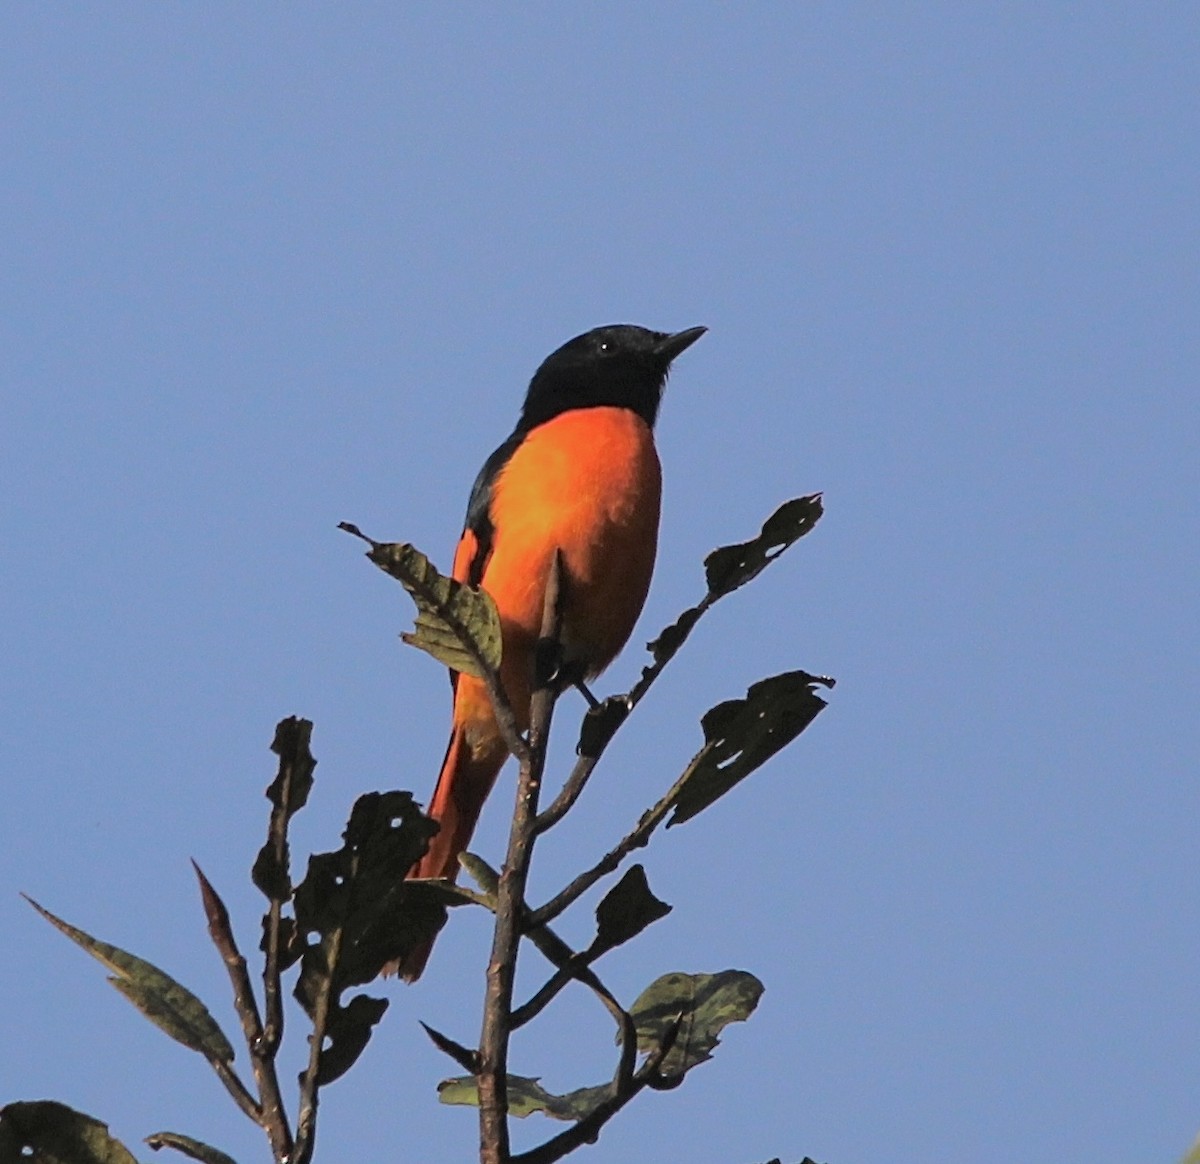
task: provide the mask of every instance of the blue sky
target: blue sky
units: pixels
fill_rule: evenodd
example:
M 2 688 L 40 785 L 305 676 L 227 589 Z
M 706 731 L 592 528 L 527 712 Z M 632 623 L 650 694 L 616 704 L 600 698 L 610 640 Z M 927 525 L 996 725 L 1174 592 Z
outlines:
M 526 380 L 545 353 L 586 327 L 616 321 L 711 330 L 678 364 L 658 427 L 666 486 L 659 566 L 642 624 L 600 690 L 622 690 L 642 666 L 641 644 L 701 594 L 704 553 L 750 535 L 781 500 L 821 489 L 828 512 L 815 534 L 707 619 L 605 761 L 579 813 L 543 846 L 533 893 L 548 893 L 630 826 L 697 748 L 699 713 L 765 675 L 799 666 L 839 677 L 833 704 L 805 737 L 709 813 L 666 835 L 644 855 L 652 887 L 675 912 L 607 961 L 606 979 L 628 999 L 664 970 L 752 969 L 768 987 L 759 1009 L 679 1091 L 639 1098 L 580 1159 L 857 1162 L 1177 1160 L 1200 1126 L 1200 896 L 1197 892 L 1196 380 L 1200 17 L 1190 5 L 310 5 L 8 5 L 0 19 L 0 392 L 0 702 L 5 810 L 0 817 L 2 1099 L 55 1097 L 105 1119 L 126 1142 L 167 1127 L 260 1161 L 266 1146 L 201 1061 L 146 1025 L 91 964 L 20 902 L 17 891 L 180 977 L 234 1030 L 223 969 L 207 942 L 187 858 L 195 856 L 224 895 L 251 950 L 262 906 L 246 875 L 263 834 L 273 723 L 292 712 L 316 720 L 317 791 L 295 828 L 296 850 L 333 847 L 355 795 L 370 788 L 430 789 L 444 745 L 448 687 L 437 665 L 398 644 L 407 601 L 334 525 L 351 519 L 376 538 L 412 541 L 447 565 L 476 467 L 510 429 Z M 427 982 L 402 990 L 359 1067 L 324 1094 L 318 1160 L 471 1160 L 474 1115 L 436 1105 L 433 1085 L 453 1068 L 420 1035 L 417 1019 L 473 1041 L 487 940 L 482 918 L 462 916 L 441 941 Z M 597 1082 L 611 1072 L 610 1022 L 586 998 L 567 999 L 515 1050 L 515 1066 L 557 1090 Z M 477 834 L 478 850 L 498 860 L 508 783 Z M 522 1145 L 559 1128 L 519 1124 Z M 588 940 L 588 910 L 563 932 Z

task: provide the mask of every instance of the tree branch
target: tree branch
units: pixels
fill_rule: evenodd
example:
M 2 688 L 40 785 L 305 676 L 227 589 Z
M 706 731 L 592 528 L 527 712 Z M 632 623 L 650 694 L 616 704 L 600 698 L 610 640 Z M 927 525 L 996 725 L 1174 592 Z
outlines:
M 580 756 L 570 774 L 552 803 L 547 809 L 540 813 L 534 822 L 534 833 L 539 835 L 555 825 L 576 803 L 600 758 L 599 754 L 593 756 Z
M 507 1057 L 511 1028 L 512 995 L 521 926 L 525 912 L 524 896 L 534 839 L 533 831 L 545 761 L 547 741 L 556 695 L 551 676 L 538 673 L 531 701 L 529 743 L 521 758 L 517 794 L 506 859 L 496 893 L 496 916 L 493 945 L 488 968 L 483 1023 L 480 1042 L 480 1068 L 477 1080 L 480 1105 L 480 1157 L 482 1164 L 508 1164 L 510 1157 L 507 1090 Z M 550 569 L 544 604 L 540 640 L 536 656 L 544 657 L 543 644 L 557 644 L 561 630 L 563 574 L 561 553 L 556 553 Z
M 275 1070 L 274 1049 L 265 1043 L 260 1016 L 245 960 L 237 946 L 226 906 L 194 860 L 193 867 L 199 883 L 210 936 L 226 967 L 233 989 L 235 1008 L 241 1023 L 259 1093 L 259 1102 L 255 1102 L 228 1064 L 213 1063 L 220 1078 L 241 1109 L 266 1131 L 276 1161 L 288 1161 L 293 1149 L 293 1141 Z
M 614 871 L 634 849 L 644 846 L 671 809 L 678 794 L 707 750 L 703 748 L 687 766 L 665 795 L 641 817 L 635 828 L 591 868 L 578 876 L 552 899 L 530 913 L 527 924 L 532 928 L 543 926 L 561 914 L 583 894 L 604 876 Z
M 594 1143 L 605 1124 L 647 1086 L 654 1087 L 659 1078 L 659 1069 L 674 1045 L 682 1016 L 666 1031 L 663 1039 L 636 1073 L 631 1073 L 623 1087 L 619 1080 L 612 1096 L 599 1105 L 586 1117 L 544 1143 L 529 1151 L 512 1157 L 509 1164 L 552 1164 L 584 1144 Z M 636 1037 L 632 1043 L 636 1048 Z
M 590 707 L 588 715 L 602 715 L 606 707 L 615 703 L 620 709 L 619 716 L 587 753 L 581 753 L 574 767 L 551 805 L 539 815 L 535 822 L 535 832 L 540 835 L 558 823 L 577 801 L 608 744 L 636 706 L 645 696 L 701 618 L 719 598 L 710 592 L 696 606 L 691 608 L 674 624 L 665 630 L 651 646 L 655 658 L 643 671 L 637 683 L 623 696 L 612 697 L 604 703 Z M 673 638 L 669 649 L 662 645 L 669 635 Z
M 628 1017 L 621 1005 L 590 968 L 591 960 L 586 960 L 584 955 L 575 951 L 548 926 L 529 928 L 529 907 L 523 906 L 521 932 L 557 970 L 550 980 L 525 1003 L 511 1012 L 510 1025 L 514 1031 L 532 1020 L 570 980 L 576 980 L 597 994 L 621 1029 Z M 464 865 L 483 890 L 476 901 L 494 913 L 499 876 L 482 858 L 472 854 Z
M 319 1071 L 331 1007 L 334 997 L 333 983 L 340 956 L 343 936 L 343 927 L 341 923 L 327 938 L 326 963 L 327 975 L 314 1002 L 312 1017 L 312 1032 L 309 1036 L 309 1055 L 306 1067 L 300 1078 L 300 1089 L 295 1148 L 295 1164 L 309 1164 L 315 1147 L 315 1130 L 319 1096 Z M 284 1164 L 293 1164 L 290 1159 Z

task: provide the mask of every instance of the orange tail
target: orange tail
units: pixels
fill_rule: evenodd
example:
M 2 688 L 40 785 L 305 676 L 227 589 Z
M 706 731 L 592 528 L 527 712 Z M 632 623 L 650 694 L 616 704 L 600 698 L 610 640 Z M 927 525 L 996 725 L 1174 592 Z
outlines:
M 456 723 L 454 727 L 428 812 L 440 825 L 440 830 L 431 841 L 428 852 L 413 868 L 409 877 L 457 879 L 458 857 L 468 846 L 484 803 L 507 757 L 504 747 L 488 749 L 481 758 L 476 758 L 466 741 L 464 724 Z M 419 978 L 424 969 L 433 945 L 432 940 L 411 952 L 396 965 L 402 977 L 411 983 Z

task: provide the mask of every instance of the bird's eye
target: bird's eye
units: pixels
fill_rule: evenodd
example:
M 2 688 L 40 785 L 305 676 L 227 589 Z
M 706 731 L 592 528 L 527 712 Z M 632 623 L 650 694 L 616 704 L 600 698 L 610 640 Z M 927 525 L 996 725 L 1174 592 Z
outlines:
M 603 340 L 598 343 L 597 350 L 599 353 L 606 354 L 612 350 L 612 343 L 608 340 Z

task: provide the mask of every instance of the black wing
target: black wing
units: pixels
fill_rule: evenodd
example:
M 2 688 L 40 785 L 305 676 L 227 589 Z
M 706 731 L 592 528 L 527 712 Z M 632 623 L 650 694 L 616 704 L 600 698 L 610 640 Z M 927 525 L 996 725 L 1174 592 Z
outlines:
M 490 512 L 494 484 L 499 474 L 524 439 L 525 431 L 517 430 L 487 458 L 474 482 L 469 499 L 464 527 L 475 535 L 477 546 L 475 554 L 470 564 L 467 580 L 470 585 L 478 587 L 492 549 L 494 530 Z

